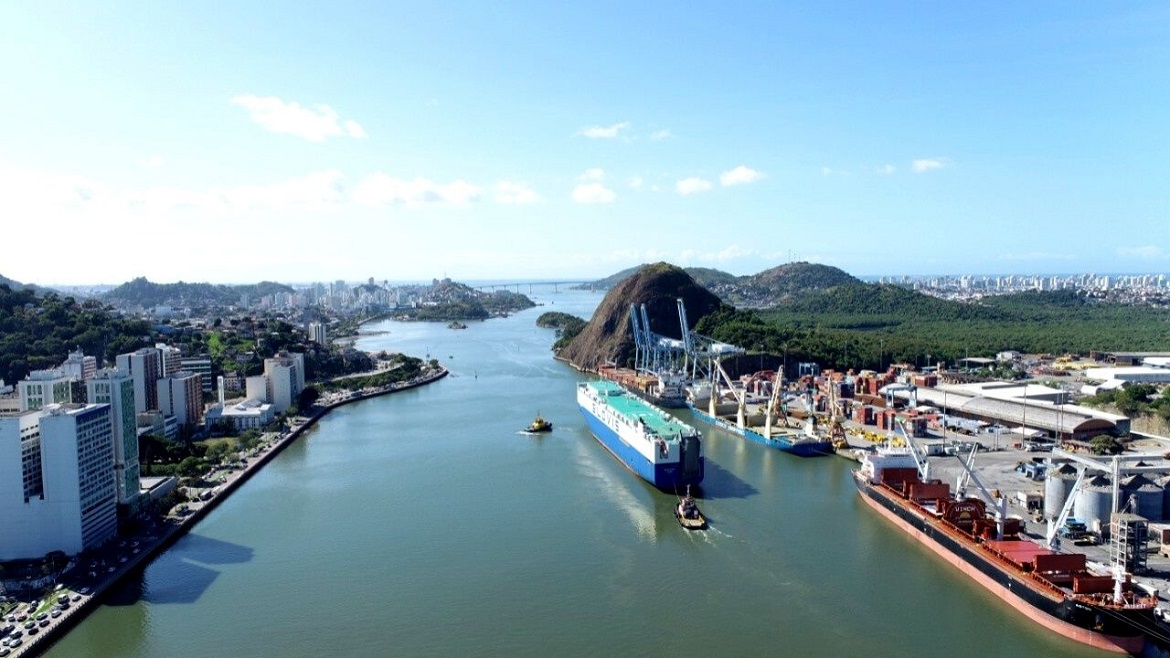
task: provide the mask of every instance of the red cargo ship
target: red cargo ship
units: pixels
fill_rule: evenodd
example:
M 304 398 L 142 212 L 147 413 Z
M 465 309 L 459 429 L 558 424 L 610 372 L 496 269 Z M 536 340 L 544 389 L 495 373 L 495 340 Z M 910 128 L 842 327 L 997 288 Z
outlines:
M 1019 536 L 1021 520 L 1009 517 L 999 522 L 989 513 L 983 499 L 953 497 L 949 485 L 938 480 L 923 481 L 911 453 L 890 451 L 866 455 L 853 477 L 864 502 L 1027 617 L 1049 629 L 1078 642 L 1109 651 L 1136 654 L 1143 648 L 1147 630 L 1153 627 L 1156 598 L 1134 588 L 1127 575 L 1111 575 L 1090 571 L 1085 554 L 1056 552 Z

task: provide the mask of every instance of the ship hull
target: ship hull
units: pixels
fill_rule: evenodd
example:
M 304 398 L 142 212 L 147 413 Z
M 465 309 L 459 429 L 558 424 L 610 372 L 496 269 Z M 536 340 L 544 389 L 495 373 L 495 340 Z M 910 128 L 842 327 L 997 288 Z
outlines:
M 808 440 L 793 441 L 783 436 L 776 436 L 769 438 L 749 429 L 743 429 L 718 417 L 714 417 L 709 414 L 691 406 L 692 412 L 705 422 L 753 441 L 769 447 L 801 457 L 812 457 L 828 455 L 834 452 L 830 441 Z
M 1008 572 L 982 554 L 977 546 L 968 545 L 937 529 L 916 512 L 903 506 L 894 498 L 855 474 L 855 483 L 862 499 L 881 515 L 1031 620 L 1065 637 L 1096 648 L 1120 654 L 1138 654 L 1144 646 L 1145 635 L 1134 626 L 1151 626 L 1152 616 L 1148 611 L 1135 611 L 1132 618 L 1117 619 L 1118 612 L 1101 610 L 1068 598 L 1057 598 L 1034 589 L 1021 582 L 1022 575 Z

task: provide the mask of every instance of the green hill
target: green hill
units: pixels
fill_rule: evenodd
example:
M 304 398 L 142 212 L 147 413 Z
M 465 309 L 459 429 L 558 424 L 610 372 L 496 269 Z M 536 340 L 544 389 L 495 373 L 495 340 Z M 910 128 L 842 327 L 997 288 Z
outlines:
M 79 348 L 87 354 L 109 362 L 117 354 L 127 352 L 149 344 L 150 326 L 144 322 L 127 320 L 113 315 L 101 304 L 93 300 L 78 302 L 70 297 L 61 297 L 51 292 L 40 298 L 30 289 L 16 291 L 0 283 L 0 378 L 11 384 L 22 379 L 32 370 L 53 368 L 64 361 L 69 351 Z
M 255 299 L 278 293 L 294 293 L 291 287 L 278 283 L 264 282 L 252 285 L 220 285 L 205 283 L 192 283 L 180 282 L 168 284 L 159 284 L 151 282 L 142 276 L 121 285 L 101 295 L 102 300 L 120 306 L 137 306 L 146 307 L 163 306 L 184 307 L 225 306 L 238 305 L 243 295 Z

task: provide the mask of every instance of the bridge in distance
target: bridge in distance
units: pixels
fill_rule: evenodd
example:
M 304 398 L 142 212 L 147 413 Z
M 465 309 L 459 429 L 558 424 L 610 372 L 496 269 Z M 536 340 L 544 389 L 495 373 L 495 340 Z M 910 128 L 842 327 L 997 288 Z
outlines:
M 503 289 L 510 290 L 520 293 L 523 287 L 527 287 L 529 294 L 534 286 L 552 286 L 555 292 L 559 292 L 559 287 L 564 286 L 569 287 L 579 285 L 591 284 L 593 281 L 570 281 L 558 280 L 556 281 L 528 281 L 513 283 L 498 283 L 469 286 L 474 289 L 487 292 L 492 292 Z

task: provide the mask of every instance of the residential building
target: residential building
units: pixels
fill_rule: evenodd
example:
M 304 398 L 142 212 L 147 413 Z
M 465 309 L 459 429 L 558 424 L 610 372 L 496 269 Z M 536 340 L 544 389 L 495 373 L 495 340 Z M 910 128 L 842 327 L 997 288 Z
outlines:
M 165 415 L 175 417 L 181 432 L 195 430 L 202 422 L 202 391 L 201 376 L 196 373 L 181 371 L 175 374 L 157 380 L 157 394 L 160 411 Z
M 155 349 L 159 351 L 162 364 L 162 376 L 166 376 L 174 374 L 183 369 L 181 364 L 182 354 L 180 349 L 163 343 L 156 343 Z
M 116 365 L 118 369 L 130 375 L 134 382 L 135 396 L 135 412 L 142 412 L 159 409 L 157 393 L 158 389 L 156 383 L 162 376 L 162 354 L 157 348 L 142 348 L 132 353 L 117 355 L 116 360 Z
M 304 387 L 304 361 L 303 354 L 295 353 L 280 352 L 273 358 L 265 359 L 264 366 L 264 374 L 267 380 L 268 396 L 268 401 L 272 403 L 279 414 L 292 407 L 296 403 L 300 393 Z
M 98 546 L 115 534 L 117 527 L 117 498 L 113 467 L 114 457 L 109 404 L 50 404 L 43 409 L 0 416 L 0 528 L 0 560 L 40 558 L 53 550 L 73 554 Z
M 98 364 L 96 358 L 92 356 L 87 356 L 79 349 L 70 353 L 60 368 L 66 376 L 82 381 L 86 381 L 96 372 Z
M 35 370 L 29 373 L 28 378 L 18 383 L 18 389 L 21 400 L 21 410 L 36 410 L 51 404 L 63 403 L 84 402 L 84 390 L 81 386 L 80 380 L 69 377 L 59 368 L 49 370 Z
M 129 504 L 138 496 L 140 487 L 139 450 L 135 406 L 135 394 L 133 381 L 128 374 L 114 368 L 97 371 L 86 383 L 89 402 L 110 405 L 110 415 L 114 453 L 114 464 L 118 503 Z
M 214 379 L 212 375 L 212 362 L 210 356 L 206 355 L 197 355 L 199 356 L 185 357 L 179 360 L 180 369 L 184 371 L 197 373 L 201 375 L 202 391 L 205 395 L 213 391 Z

